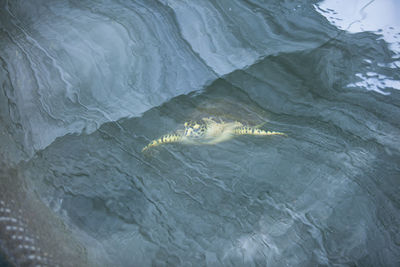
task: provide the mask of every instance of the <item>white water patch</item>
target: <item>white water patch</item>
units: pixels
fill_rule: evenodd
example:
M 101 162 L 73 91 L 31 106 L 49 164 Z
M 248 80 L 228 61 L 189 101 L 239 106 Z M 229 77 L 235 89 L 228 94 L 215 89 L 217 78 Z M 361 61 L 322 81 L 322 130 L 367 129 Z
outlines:
M 382 0 L 376 1 L 372 0 L 356 0 L 352 1 L 334 0 L 325 0 L 315 6 L 316 10 L 322 15 L 326 17 L 328 21 L 340 29 L 345 30 L 351 33 L 355 33 L 367 31 L 371 31 L 382 36 L 385 41 L 389 43 L 392 50 L 396 52 L 400 52 L 400 41 L 399 37 L 400 29 L 400 21 L 397 16 L 400 12 L 400 3 L 396 0 Z
M 391 94 L 389 92 L 385 91 L 385 88 L 392 88 L 400 90 L 400 81 L 391 79 L 388 77 L 384 75 L 373 72 L 369 72 L 365 75 L 361 73 L 358 73 L 355 75 L 361 79 L 361 81 L 354 83 L 352 83 L 348 84 L 348 87 L 363 87 L 369 90 L 374 91 L 381 94 L 387 95 Z
M 332 0 L 326 0 L 314 6 L 319 13 L 325 17 L 329 22 L 337 27 L 350 33 L 357 33 L 369 31 L 381 36 L 376 40 L 383 40 L 387 43 L 390 50 L 394 53 L 392 56 L 392 62 L 378 63 L 378 67 L 399 68 L 400 48 L 400 21 L 397 16 L 400 12 L 400 2 L 396 0 L 381 0 L 377 1 L 371 0 L 356 0 L 352 1 Z M 400 90 L 400 80 L 386 76 L 381 74 L 368 72 L 364 74 L 360 73 L 355 74 L 361 80 L 354 83 L 350 83 L 347 87 L 362 87 L 375 92 L 386 95 L 390 94 L 387 89 L 395 89 Z

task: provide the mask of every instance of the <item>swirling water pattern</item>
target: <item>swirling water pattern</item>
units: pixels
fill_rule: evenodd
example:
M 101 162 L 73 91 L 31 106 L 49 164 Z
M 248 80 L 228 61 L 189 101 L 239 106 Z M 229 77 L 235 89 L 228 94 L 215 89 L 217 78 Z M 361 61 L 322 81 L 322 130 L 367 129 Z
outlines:
M 400 201 L 398 194 L 400 183 L 400 93 L 396 85 L 399 81 L 398 51 L 377 32 L 349 32 L 330 23 L 333 12 L 327 2 L 301 1 L 278 1 L 268 4 L 260 1 L 48 1 L 3 1 L 0 13 L 1 103 L 0 156 L 7 172 L 0 173 L 8 181 L 0 188 L 2 192 L 15 188 L 1 198 L 30 216 L 29 209 L 49 209 L 49 213 L 41 212 L 37 222 L 24 223 L 26 229 L 42 237 L 37 243 L 59 264 L 139 266 L 221 266 L 302 266 L 327 265 L 397 266 L 400 258 Z M 176 129 L 185 121 L 208 115 L 224 117 L 255 125 L 267 121 L 263 128 L 287 133 L 289 137 L 243 137 L 213 146 L 188 146 L 173 144 L 155 148 L 148 156 L 140 151 L 151 140 Z M 63 240 L 64 248 L 57 248 L 51 235 L 46 233 L 58 233 L 57 240 Z M 40 200 L 36 205 L 11 204 L 33 200 L 37 194 Z M 12 248 L 7 251 L 11 260 L 22 252 Z M 40 226 L 40 221 L 46 221 L 51 227 Z M 27 198 L 17 197 L 26 190 Z M 76 259 L 77 263 L 68 262 L 67 257 Z

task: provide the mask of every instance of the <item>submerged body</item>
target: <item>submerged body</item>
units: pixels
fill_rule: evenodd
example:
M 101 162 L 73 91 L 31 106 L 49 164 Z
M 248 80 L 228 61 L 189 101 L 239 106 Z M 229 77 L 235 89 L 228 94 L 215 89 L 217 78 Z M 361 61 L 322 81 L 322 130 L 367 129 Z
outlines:
M 245 126 L 241 123 L 236 121 L 234 122 L 225 122 L 221 120 L 218 122 L 211 118 L 203 118 L 202 123 L 194 122 L 187 122 L 184 124 L 185 130 L 172 134 L 168 134 L 150 142 L 147 146 L 143 148 L 142 152 L 152 147 L 158 146 L 163 144 L 172 143 L 197 144 L 206 144 L 211 145 L 226 141 L 240 135 L 255 135 L 259 136 L 276 135 L 287 135 L 280 132 L 266 131 L 258 128 L 258 126 L 253 127 Z

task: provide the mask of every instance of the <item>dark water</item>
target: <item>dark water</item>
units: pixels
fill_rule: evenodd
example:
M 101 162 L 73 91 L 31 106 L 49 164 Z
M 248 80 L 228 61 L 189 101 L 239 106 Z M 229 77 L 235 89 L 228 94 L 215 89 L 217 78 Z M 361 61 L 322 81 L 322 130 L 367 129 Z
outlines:
M 398 266 L 400 257 L 400 85 L 398 40 L 400 29 L 395 24 L 373 31 L 367 27 L 369 18 L 382 11 L 367 2 L 357 8 L 352 23 L 358 19 L 365 30 L 336 26 L 331 20 L 339 21 L 341 13 L 329 8 L 329 2 L 303 1 L 218 1 L 187 2 L 181 1 L 0 1 L 0 85 L 0 153 L 2 164 L 0 198 L 11 211 L 0 218 L 20 218 L 26 235 L 31 237 L 40 253 L 21 248 L 7 229 L 9 219 L 0 221 L 0 246 L 11 263 L 21 259 L 60 265 L 121 266 L 328 266 Z M 173 144 L 157 147 L 145 155 L 140 151 L 151 140 L 176 130 L 186 121 L 206 116 L 220 117 L 252 125 L 264 124 L 262 129 L 284 132 L 289 136 L 254 137 L 245 136 L 212 146 L 196 146 Z M 397 2 L 388 0 L 392 11 L 399 9 Z

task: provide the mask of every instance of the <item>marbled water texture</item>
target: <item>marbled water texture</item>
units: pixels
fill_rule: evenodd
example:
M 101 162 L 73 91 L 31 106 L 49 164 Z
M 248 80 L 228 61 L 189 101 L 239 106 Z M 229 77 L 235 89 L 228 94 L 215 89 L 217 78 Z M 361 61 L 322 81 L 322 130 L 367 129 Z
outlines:
M 62 265 L 122 266 L 398 266 L 400 257 L 400 129 L 399 52 L 394 48 L 400 29 L 392 27 L 393 39 L 388 43 L 379 30 L 350 32 L 344 27 L 336 27 L 329 16 L 337 13 L 315 1 L 54 1 L 3 1 L 0 8 L 0 162 L 6 171 L 1 172 L 0 200 L 10 212 L 0 224 L 0 245 L 13 243 L 5 221 L 18 217 L 27 233 L 36 233 L 42 252 L 34 254 Z M 221 117 L 251 125 L 265 124 L 261 129 L 284 132 L 289 136 L 254 137 L 244 136 L 212 146 L 196 146 L 173 144 L 157 147 L 145 155 L 140 151 L 149 141 L 176 130 L 186 121 L 205 116 Z M 7 250 L 9 260 L 31 255 L 16 245 Z M 23 204 L 37 198 L 37 204 Z M 57 243 L 51 233 L 57 233 Z

